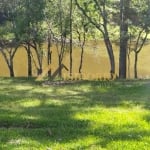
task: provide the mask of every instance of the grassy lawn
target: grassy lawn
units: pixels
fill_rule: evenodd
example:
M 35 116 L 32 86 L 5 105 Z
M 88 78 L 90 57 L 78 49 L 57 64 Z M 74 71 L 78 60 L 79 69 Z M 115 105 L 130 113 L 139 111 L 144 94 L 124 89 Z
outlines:
M 139 81 L 115 82 L 85 81 L 68 85 L 54 86 L 41 86 L 41 83 L 25 78 L 0 78 L 0 149 L 5 150 L 149 150 L 150 146 L 150 81 Z

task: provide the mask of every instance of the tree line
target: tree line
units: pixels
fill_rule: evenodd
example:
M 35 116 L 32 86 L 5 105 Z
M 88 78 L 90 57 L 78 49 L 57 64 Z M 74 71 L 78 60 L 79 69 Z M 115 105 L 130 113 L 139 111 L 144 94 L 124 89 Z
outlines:
M 24 47 L 27 54 L 28 76 L 32 76 L 32 62 L 34 62 L 37 69 L 37 73 L 41 74 L 43 70 L 43 57 L 45 52 L 42 44 L 47 43 L 47 48 L 46 52 L 48 66 L 52 64 L 52 45 L 56 46 L 58 56 L 59 72 L 59 76 L 62 77 L 62 70 L 61 68 L 65 51 L 69 51 L 70 64 L 69 65 L 70 76 L 72 76 L 73 58 L 72 54 L 74 45 L 78 45 L 81 50 L 79 72 L 82 75 L 82 68 L 85 45 L 86 41 L 96 38 L 104 41 L 108 55 L 110 66 L 110 78 L 114 78 L 116 75 L 115 59 L 114 52 L 112 45 L 113 42 L 117 43 L 120 48 L 119 53 L 119 72 L 118 76 L 121 80 L 127 78 L 127 70 L 129 70 L 130 64 L 130 54 L 134 53 L 135 57 L 134 64 L 134 77 L 138 78 L 137 68 L 138 56 L 143 47 L 148 41 L 148 36 L 150 32 L 150 0 L 76 0 L 39 0 L 41 1 L 33 0 L 1 0 L 0 5 L 0 51 L 5 60 L 8 67 L 11 77 L 15 77 L 13 61 L 15 55 L 19 47 Z M 47 76 L 51 77 L 52 73 L 50 68 Z M 33 57 L 33 49 L 35 54 Z

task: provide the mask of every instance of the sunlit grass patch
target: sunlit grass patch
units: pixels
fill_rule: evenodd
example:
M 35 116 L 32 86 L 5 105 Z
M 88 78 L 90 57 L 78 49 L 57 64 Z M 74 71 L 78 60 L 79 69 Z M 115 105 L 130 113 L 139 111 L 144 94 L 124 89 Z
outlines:
M 20 107 L 21 106 L 25 108 L 28 107 L 26 108 L 30 107 L 34 107 L 32 106 L 36 107 L 40 106 L 41 102 L 40 100 L 36 99 L 25 99 L 20 103 Z

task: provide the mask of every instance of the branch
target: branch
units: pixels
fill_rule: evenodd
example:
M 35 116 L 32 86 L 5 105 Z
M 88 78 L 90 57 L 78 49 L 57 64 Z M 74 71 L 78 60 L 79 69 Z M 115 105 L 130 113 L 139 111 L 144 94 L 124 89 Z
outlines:
M 142 32 L 145 30 L 143 29 L 139 32 L 138 37 L 139 38 L 137 38 L 134 50 L 136 53 L 138 50 L 139 40 L 140 40 Z
M 148 34 L 148 33 L 147 31 L 143 40 L 142 38 L 142 42 L 138 50 L 137 51 L 138 54 L 141 50 L 147 38 Z
M 103 35 L 104 33 L 104 32 L 101 28 L 102 24 L 99 24 L 93 21 L 91 17 L 87 15 L 86 11 L 81 7 L 77 0 L 75 0 L 75 4 L 76 4 L 78 8 L 89 21 L 89 22 L 95 26 L 98 30 L 102 32 Z
M 17 46 L 12 52 L 11 54 L 11 58 L 13 58 L 18 48 Z

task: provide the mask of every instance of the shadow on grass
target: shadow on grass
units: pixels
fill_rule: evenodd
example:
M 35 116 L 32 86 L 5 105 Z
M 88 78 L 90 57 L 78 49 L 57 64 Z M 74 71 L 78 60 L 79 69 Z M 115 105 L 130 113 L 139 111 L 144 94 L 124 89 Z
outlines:
M 150 113 L 148 114 L 143 117 L 144 120 L 150 124 Z
M 13 78 L 9 77 L 1 77 L 0 79 L 0 83 L 6 85 L 10 85 L 11 86 L 21 84 L 28 85 L 26 84 L 31 85 L 39 85 L 43 82 L 41 81 L 36 81 L 35 83 L 35 79 L 37 78 L 33 77 L 13 77 L 15 78 L 11 77 Z
M 78 83 L 74 83 L 73 85 L 55 86 L 51 86 L 46 88 L 44 87 L 40 87 L 41 83 L 40 82 L 36 82 L 35 83 L 34 78 L 25 79 L 27 78 L 11 78 L 9 79 L 5 78 L 0 80 L 8 81 L 4 83 L 9 85 L 8 86 L 2 89 L 1 90 L 2 96 L 0 97 L 6 97 L 2 99 L 10 100 L 13 96 L 17 100 L 21 99 L 20 98 L 20 97 L 27 98 L 29 97 L 41 99 L 42 100 L 50 98 L 54 99 L 58 99 L 64 101 L 72 101 L 76 100 L 81 101 L 78 105 L 82 105 L 80 106 L 83 107 L 98 105 L 102 105 L 106 107 L 116 107 L 120 106 L 131 107 L 139 105 L 147 109 L 150 109 L 150 97 L 149 93 L 150 89 L 150 83 L 144 82 L 141 84 L 136 83 L 132 84 L 132 82 L 130 82 L 126 84 L 121 82 L 121 84 L 117 82 L 106 81 L 85 81 Z M 26 89 L 16 90 L 15 86 L 13 86 L 13 84 L 17 85 L 19 84 L 24 86 L 29 85 L 33 86 L 32 88 Z M 34 89 L 38 89 L 39 87 L 45 89 L 46 89 L 45 92 L 34 91 Z M 62 89 L 65 89 L 69 91 L 71 92 L 69 93 L 70 92 L 63 93 L 65 94 L 58 92 Z M 84 88 L 82 88 L 82 85 L 84 86 L 88 86 L 87 92 Z M 52 89 L 50 93 L 46 92 L 48 88 Z M 11 89 L 9 86 L 10 83 L 11 87 Z M 71 93 L 76 93 L 74 94 Z
M 72 116 L 74 113 L 68 105 L 60 105 L 62 106 L 50 104 L 51 105 L 49 105 L 42 103 L 43 104 L 36 107 L 34 107 L 22 108 L 22 110 L 17 112 L 3 109 L 0 109 L 1 113 L 3 113 L 0 117 L 0 130 L 2 129 L 1 134 L 0 141 L 5 145 L 10 145 L 7 143 L 13 139 L 20 137 L 21 138 L 25 138 L 40 142 L 38 143 L 52 142 L 65 143 L 71 140 L 78 139 L 78 138 L 86 136 L 88 132 L 89 128 L 89 122 L 86 120 L 78 120 L 73 118 Z M 14 137 L 14 133 L 13 133 L 16 129 L 17 136 Z
M 130 108 L 131 106 L 131 108 L 135 106 L 140 106 L 144 108 L 149 110 L 150 108 L 150 93 L 149 95 L 150 87 L 150 83 L 146 83 L 133 85 L 131 83 L 126 85 L 122 84 L 116 85 L 116 83 L 114 83 L 114 85 L 106 87 L 101 87 L 101 86 L 97 84 L 95 85 L 93 84 L 92 83 L 89 91 L 83 93 L 83 95 L 88 102 L 88 106 L 90 104 L 93 106 L 99 104 L 104 106 L 105 107 L 118 107 L 118 106 Z

